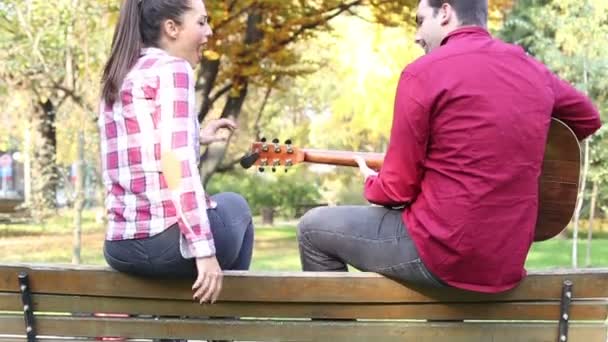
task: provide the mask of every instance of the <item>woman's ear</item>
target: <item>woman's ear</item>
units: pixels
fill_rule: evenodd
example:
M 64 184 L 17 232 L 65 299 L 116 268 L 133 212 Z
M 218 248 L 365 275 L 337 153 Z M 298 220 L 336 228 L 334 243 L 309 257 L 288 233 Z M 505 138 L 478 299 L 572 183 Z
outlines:
M 179 27 L 177 23 L 173 20 L 172 19 L 168 19 L 163 22 L 162 27 L 163 32 L 170 38 L 173 39 L 177 39 L 177 38 L 179 34 Z

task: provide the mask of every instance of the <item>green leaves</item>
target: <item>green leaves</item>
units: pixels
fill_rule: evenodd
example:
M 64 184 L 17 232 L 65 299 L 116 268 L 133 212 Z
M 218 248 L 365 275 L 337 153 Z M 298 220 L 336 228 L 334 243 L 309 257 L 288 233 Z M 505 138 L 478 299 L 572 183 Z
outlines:
M 600 111 L 605 123 L 607 117 L 608 97 L 606 90 L 608 86 L 608 2 L 601 0 L 520 0 L 509 16 L 500 34 L 505 40 L 517 43 L 542 61 L 561 77 L 573 83 L 576 87 L 590 96 Z M 605 183 L 608 179 L 608 142 L 605 126 L 590 139 L 590 150 L 591 166 L 588 174 L 592 181 L 599 181 L 604 187 L 600 188 L 600 193 L 605 192 Z

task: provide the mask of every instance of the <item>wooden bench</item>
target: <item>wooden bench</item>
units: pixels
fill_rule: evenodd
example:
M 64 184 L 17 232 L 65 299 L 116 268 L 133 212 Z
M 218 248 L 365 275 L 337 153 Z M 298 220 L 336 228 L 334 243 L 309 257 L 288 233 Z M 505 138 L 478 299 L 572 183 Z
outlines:
M 31 323 L 30 340 L 59 340 L 58 336 L 76 336 L 78 341 L 101 336 L 119 336 L 133 338 L 233 339 L 240 341 L 506 341 L 563 341 L 561 334 L 569 341 L 606 342 L 608 309 L 608 269 L 541 272 L 532 273 L 514 290 L 494 295 L 480 294 L 456 290 L 416 290 L 373 273 L 282 273 L 226 272 L 221 300 L 213 305 L 200 305 L 192 301 L 191 280 L 155 280 L 133 277 L 102 267 L 90 267 L 30 265 L 0 265 L 0 340 L 26 341 L 26 322 Z M 127 313 L 128 317 L 95 317 L 92 313 Z M 564 282 L 572 282 L 569 290 Z M 28 283 L 20 287 L 20 280 Z M 310 316 L 323 320 L 309 320 Z

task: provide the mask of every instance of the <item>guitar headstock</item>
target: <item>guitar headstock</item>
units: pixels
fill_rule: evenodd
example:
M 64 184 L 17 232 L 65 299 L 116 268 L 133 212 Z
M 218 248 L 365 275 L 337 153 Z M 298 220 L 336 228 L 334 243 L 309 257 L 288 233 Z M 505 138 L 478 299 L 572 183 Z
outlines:
M 269 143 L 265 137 L 260 140 L 252 143 L 250 153 L 241 159 L 241 166 L 248 168 L 254 165 L 258 166 L 259 172 L 264 172 L 267 167 L 271 168 L 272 172 L 276 172 L 279 167 L 284 167 L 286 171 L 296 164 L 301 163 L 304 159 L 304 152 L 293 146 L 291 140 L 286 140 L 284 144 L 280 144 L 279 140 L 275 138 Z

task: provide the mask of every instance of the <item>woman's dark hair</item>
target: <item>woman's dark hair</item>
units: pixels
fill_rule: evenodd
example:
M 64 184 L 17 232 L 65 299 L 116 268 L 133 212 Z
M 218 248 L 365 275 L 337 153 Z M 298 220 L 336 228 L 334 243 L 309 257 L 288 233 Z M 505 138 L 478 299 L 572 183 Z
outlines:
M 191 0 L 123 0 L 117 25 L 113 37 L 110 56 L 104 68 L 102 79 L 102 98 L 108 103 L 114 103 L 118 97 L 118 93 L 126 75 L 136 62 L 143 47 L 157 47 L 161 32 L 161 24 L 169 19 L 181 25 L 181 15 L 191 8 Z
M 455 10 L 462 25 L 472 25 L 486 27 L 488 15 L 488 0 L 427 0 L 430 7 L 434 8 L 435 12 L 445 3 L 450 4 Z

